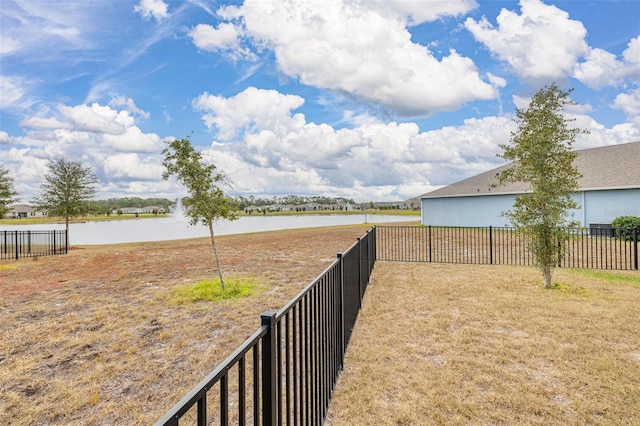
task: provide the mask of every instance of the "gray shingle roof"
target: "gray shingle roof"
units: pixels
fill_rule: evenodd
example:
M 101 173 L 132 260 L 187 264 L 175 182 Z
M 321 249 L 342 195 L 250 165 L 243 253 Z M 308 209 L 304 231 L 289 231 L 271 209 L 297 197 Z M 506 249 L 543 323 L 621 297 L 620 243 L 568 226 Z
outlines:
M 578 155 L 575 161 L 575 165 L 583 176 L 579 180 L 579 184 L 582 190 L 640 188 L 640 142 L 634 142 L 580 150 L 575 151 Z M 520 182 L 492 188 L 492 185 L 497 183 L 496 175 L 513 164 L 508 164 L 428 193 L 419 198 L 431 198 L 480 195 L 521 193 L 528 189 L 528 185 Z

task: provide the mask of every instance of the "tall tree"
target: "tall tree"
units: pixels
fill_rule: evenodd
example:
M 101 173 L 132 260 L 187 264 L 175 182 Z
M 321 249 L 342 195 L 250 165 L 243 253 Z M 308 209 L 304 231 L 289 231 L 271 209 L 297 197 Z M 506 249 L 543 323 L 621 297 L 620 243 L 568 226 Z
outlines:
M 8 213 L 10 205 L 18 201 L 17 193 L 14 188 L 13 183 L 13 178 L 9 175 L 9 171 L 0 164 L 0 219 L 4 218 L 7 213 Z
M 37 208 L 46 212 L 50 216 L 64 217 L 67 238 L 69 234 L 69 223 L 71 218 L 80 216 L 86 212 L 87 204 L 95 195 L 95 190 L 94 186 L 97 182 L 97 178 L 89 167 L 85 167 L 79 162 L 59 158 L 48 162 L 48 173 L 44 176 L 39 193 L 33 200 Z
M 513 162 L 513 166 L 502 172 L 498 178 L 500 184 L 511 182 L 526 182 L 529 186 L 529 190 L 517 196 L 512 210 L 503 213 L 519 231 L 525 234 L 530 251 L 534 254 L 537 267 L 541 270 L 546 288 L 551 288 L 552 271 L 562 257 L 563 247 L 570 229 L 580 226 L 578 222 L 569 219 L 569 210 L 579 208 L 571 195 L 579 190 L 578 180 L 581 176 L 574 164 L 576 153 L 570 150 L 578 133 L 587 133 L 585 129 L 572 128 L 569 124 L 574 120 L 566 118 L 563 114 L 565 106 L 577 104 L 569 98 L 571 91 L 563 91 L 554 83 L 539 90 L 535 95 L 526 109 L 517 109 L 514 120 L 518 125 L 517 131 L 511 133 L 510 144 L 500 145 L 504 152 L 498 156 Z
M 229 182 L 223 172 L 216 171 L 217 167 L 213 164 L 205 165 L 201 153 L 195 151 L 189 139 L 182 139 L 169 142 L 168 147 L 163 150 L 164 159 L 163 164 L 167 170 L 162 174 L 165 180 L 173 176 L 187 188 L 189 195 L 186 204 L 186 213 L 190 218 L 190 222 L 194 225 L 199 222 L 208 227 L 215 258 L 216 265 L 222 289 L 225 290 L 225 284 L 216 244 L 213 225 L 216 220 L 221 219 L 233 220 L 237 218 L 231 202 L 224 194 L 219 185 Z

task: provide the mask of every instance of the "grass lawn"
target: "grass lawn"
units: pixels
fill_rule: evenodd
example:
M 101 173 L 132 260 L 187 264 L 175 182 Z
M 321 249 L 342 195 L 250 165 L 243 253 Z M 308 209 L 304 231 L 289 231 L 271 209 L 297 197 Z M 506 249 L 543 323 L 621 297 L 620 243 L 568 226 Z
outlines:
M 327 420 L 328 425 L 535 424 L 613 425 L 640 424 L 640 275 L 636 272 L 606 272 L 557 269 L 554 276 L 555 290 L 544 290 L 538 270 L 525 267 L 483 266 L 378 262 L 347 352 L 344 372 L 338 382 Z
M 535 268 L 378 262 L 346 356 L 345 371 L 339 379 L 327 425 L 514 424 L 638 424 L 640 408 L 640 275 L 636 272 L 557 270 L 557 289 L 546 291 Z M 217 237 L 222 265 L 227 277 L 250 281 L 256 287 L 252 295 L 230 300 L 187 302 L 175 300 L 176 289 L 217 275 L 208 238 L 150 243 L 75 247 L 67 255 L 0 261 L 0 425 L 151 425 L 260 326 L 259 314 L 280 308 L 370 228 L 366 225 L 280 231 Z

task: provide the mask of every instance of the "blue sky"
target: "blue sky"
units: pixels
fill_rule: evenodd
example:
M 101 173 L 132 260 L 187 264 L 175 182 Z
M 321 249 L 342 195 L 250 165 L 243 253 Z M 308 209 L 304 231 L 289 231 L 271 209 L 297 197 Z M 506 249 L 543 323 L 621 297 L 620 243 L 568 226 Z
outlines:
M 571 93 L 578 105 L 566 112 L 576 126 L 589 129 L 591 134 L 578 136 L 576 149 L 640 141 L 640 1 L 498 1 L 252 0 L 229 2 L 201 0 L 109 0 L 27 1 L 1 0 L 0 11 L 0 161 L 11 173 L 22 201 L 28 202 L 37 191 L 48 160 L 62 157 L 91 166 L 99 179 L 97 198 L 133 196 L 174 198 L 186 193 L 177 183 L 162 180 L 162 150 L 169 139 L 188 137 L 207 160 L 226 172 L 233 183 L 228 194 L 262 197 L 287 194 L 341 196 L 361 201 L 407 199 L 501 165 L 499 145 L 508 142 L 516 107 L 525 108 L 531 96 L 544 85 L 554 82 Z

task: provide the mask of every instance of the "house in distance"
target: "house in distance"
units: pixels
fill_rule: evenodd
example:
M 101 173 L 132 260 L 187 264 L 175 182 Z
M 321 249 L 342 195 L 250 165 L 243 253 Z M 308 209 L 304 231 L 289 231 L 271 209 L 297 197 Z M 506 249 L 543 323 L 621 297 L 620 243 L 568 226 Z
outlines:
M 574 163 L 583 177 L 579 179 L 580 191 L 572 196 L 581 208 L 570 211 L 571 218 L 580 222 L 582 226 L 589 228 L 607 227 L 618 216 L 640 216 L 640 142 L 635 142 L 580 150 Z M 510 226 L 508 219 L 500 214 L 512 209 L 516 195 L 525 192 L 529 187 L 524 183 L 510 183 L 496 188 L 497 176 L 512 164 L 508 164 L 428 193 L 421 196 L 421 220 L 423 225 L 447 226 L 482 227 L 492 226 L 497 227 Z

